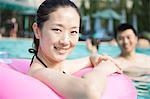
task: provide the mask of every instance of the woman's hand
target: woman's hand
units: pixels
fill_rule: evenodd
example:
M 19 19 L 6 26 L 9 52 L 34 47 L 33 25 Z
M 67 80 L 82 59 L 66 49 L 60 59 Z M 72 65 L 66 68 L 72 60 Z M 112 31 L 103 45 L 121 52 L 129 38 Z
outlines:
M 94 54 L 90 56 L 91 63 L 92 63 L 94 67 L 100 68 L 102 71 L 107 72 L 106 74 L 111 74 L 116 72 L 121 73 L 122 73 L 122 71 L 120 67 L 115 61 L 112 57 L 106 55 L 102 55 Z
M 103 61 L 96 66 L 95 65 L 94 70 L 102 73 L 105 75 L 109 75 L 115 73 L 122 73 L 122 71 L 117 64 L 116 65 L 113 61 L 109 60 L 104 60 L 106 61 Z
M 93 54 L 90 56 L 90 60 L 92 64 L 94 67 L 98 65 L 100 62 L 108 60 L 110 57 L 102 55 L 97 54 Z
M 115 60 L 111 57 L 107 55 L 101 55 L 97 54 L 93 54 L 90 56 L 90 60 L 93 66 L 97 66 L 100 62 L 108 60 L 110 60 L 116 64 Z

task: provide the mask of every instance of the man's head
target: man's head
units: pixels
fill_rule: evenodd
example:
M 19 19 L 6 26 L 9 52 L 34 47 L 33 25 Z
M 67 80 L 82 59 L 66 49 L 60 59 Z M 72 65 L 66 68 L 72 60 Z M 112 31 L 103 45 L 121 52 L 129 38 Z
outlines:
M 115 37 L 115 38 L 122 52 L 122 54 L 128 54 L 135 51 L 136 46 L 138 38 L 137 39 L 137 34 L 135 30 L 132 25 L 130 25 L 126 23 L 122 24 L 121 24 L 116 28 Z

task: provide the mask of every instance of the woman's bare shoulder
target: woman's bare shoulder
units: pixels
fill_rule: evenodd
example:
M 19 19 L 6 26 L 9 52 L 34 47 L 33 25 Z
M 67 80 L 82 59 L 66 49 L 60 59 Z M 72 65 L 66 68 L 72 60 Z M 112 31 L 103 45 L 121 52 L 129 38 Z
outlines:
M 32 75 L 38 70 L 44 67 L 40 64 L 38 63 L 33 63 L 30 67 L 28 71 L 28 75 Z

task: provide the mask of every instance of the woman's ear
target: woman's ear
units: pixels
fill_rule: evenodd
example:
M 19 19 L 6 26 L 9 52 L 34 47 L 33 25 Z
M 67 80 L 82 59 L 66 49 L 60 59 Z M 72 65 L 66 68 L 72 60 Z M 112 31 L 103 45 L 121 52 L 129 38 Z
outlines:
M 34 34 L 36 38 L 36 39 L 40 39 L 41 35 L 41 32 L 36 22 L 35 23 L 34 22 L 32 26 L 34 33 Z

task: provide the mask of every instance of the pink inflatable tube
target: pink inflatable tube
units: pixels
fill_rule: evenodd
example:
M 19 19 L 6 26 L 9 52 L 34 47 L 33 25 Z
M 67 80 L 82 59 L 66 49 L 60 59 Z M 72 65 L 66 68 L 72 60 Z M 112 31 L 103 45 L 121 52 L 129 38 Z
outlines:
M 3 63 L 0 63 L 0 99 L 63 99 L 63 98 L 59 96 L 51 89 L 39 81 L 25 74 L 27 71 L 29 67 L 30 62 L 29 60 L 21 59 L 11 59 L 12 61 L 12 63 L 7 65 Z M 108 79 L 106 89 L 101 99 L 136 99 L 137 97 L 136 90 L 131 81 L 125 75 L 115 74 L 108 77 Z M 87 68 L 80 70 L 80 71 L 73 74 L 74 76 L 78 76 L 79 77 L 85 73 L 86 73 L 92 70 L 92 68 Z

